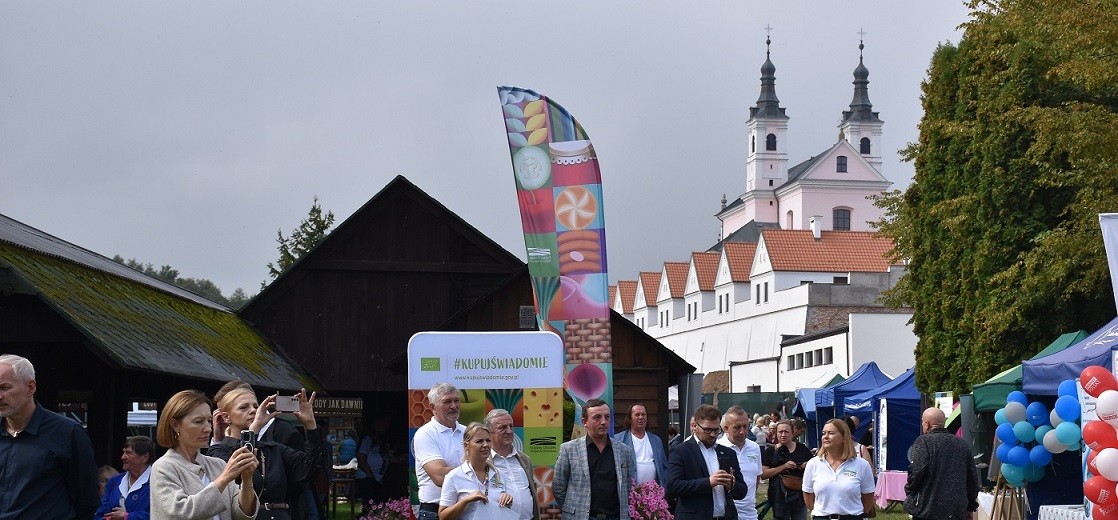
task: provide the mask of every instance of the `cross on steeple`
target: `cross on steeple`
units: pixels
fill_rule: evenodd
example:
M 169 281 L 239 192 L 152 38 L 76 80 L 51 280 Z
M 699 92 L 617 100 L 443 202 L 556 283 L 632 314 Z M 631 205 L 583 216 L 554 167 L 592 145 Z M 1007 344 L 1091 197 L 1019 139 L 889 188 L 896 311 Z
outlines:
M 768 59 L 770 52 L 771 38 L 771 34 L 772 26 L 767 24 L 764 28 L 766 32 L 766 56 Z
M 861 27 L 857 34 L 859 34 L 860 38 L 859 49 L 859 55 L 860 61 L 862 58 L 862 51 L 864 48 L 864 37 L 867 33 Z

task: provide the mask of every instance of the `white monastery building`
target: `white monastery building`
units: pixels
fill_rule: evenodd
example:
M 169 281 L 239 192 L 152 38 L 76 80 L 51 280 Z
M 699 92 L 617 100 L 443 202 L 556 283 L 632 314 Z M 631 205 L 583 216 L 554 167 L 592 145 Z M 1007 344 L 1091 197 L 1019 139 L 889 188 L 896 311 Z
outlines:
M 707 251 L 693 253 L 687 261 L 665 262 L 660 272 L 641 272 L 636 280 L 620 280 L 611 289 L 611 306 L 704 373 L 730 369 L 730 392 L 784 391 L 821 386 L 837 374 L 848 376 L 866 361 L 875 361 L 882 370 L 894 376 L 913 366 L 916 340 L 910 325 L 911 309 L 889 309 L 880 302 L 881 292 L 894 286 L 906 270 L 903 265 L 890 265 L 891 240 L 874 234 L 870 224 L 883 216 L 870 197 L 880 194 L 892 184 L 881 173 L 880 141 L 883 124 L 868 97 L 868 70 L 860 58 L 854 73 L 854 95 L 848 110 L 843 111 L 838 142 L 812 157 L 790 167 L 785 147 L 790 122 L 775 93 L 775 68 L 767 52 L 761 71 L 761 93 L 747 123 L 749 146 L 743 194 L 727 206 L 725 196 L 717 216 L 721 223 L 721 240 Z

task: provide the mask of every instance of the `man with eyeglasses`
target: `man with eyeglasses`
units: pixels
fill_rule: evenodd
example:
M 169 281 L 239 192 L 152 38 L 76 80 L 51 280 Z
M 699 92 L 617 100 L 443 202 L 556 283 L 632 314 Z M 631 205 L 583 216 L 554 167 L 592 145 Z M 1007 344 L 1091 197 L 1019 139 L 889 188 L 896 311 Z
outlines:
M 748 486 L 741 472 L 737 456 L 733 450 L 717 443 L 718 436 L 723 432 L 718 423 L 722 415 L 716 407 L 709 405 L 699 405 L 690 422 L 693 440 L 684 441 L 669 455 L 667 492 L 678 499 L 674 517 L 679 520 L 739 520 L 734 500 L 744 499 L 748 492 Z

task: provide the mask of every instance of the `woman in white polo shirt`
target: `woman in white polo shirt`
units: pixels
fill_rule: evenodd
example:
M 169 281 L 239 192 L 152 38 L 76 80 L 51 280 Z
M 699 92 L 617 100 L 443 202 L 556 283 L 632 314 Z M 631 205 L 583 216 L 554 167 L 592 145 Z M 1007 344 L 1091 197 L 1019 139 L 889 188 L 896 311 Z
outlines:
M 439 520 L 483 520 L 491 516 L 479 511 L 489 502 L 491 496 L 495 496 L 496 505 L 508 508 L 511 504 L 514 497 L 505 491 L 504 481 L 493 465 L 489 463 L 492 441 L 490 432 L 483 424 L 475 422 L 467 426 L 463 438 L 464 462 L 450 471 L 444 478 L 439 505 Z
M 833 419 L 826 422 L 823 428 L 820 448 L 817 456 L 807 462 L 803 479 L 803 494 L 806 506 L 813 519 L 859 520 L 876 516 L 876 509 L 873 501 L 875 485 L 871 469 L 867 461 L 855 453 L 853 440 L 845 421 L 838 419 Z

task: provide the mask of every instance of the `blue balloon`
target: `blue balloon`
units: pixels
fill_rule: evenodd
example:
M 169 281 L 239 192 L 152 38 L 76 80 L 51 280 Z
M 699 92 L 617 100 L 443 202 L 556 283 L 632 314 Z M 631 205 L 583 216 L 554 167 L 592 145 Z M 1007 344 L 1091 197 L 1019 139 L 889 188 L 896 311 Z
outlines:
M 1068 379 L 1059 384 L 1057 396 L 1069 396 L 1078 399 L 1078 392 L 1076 380 L 1072 379 Z
M 996 425 L 1000 425 L 1009 422 L 1006 416 L 1006 412 L 1004 408 L 999 408 L 995 413 L 994 417 Z
M 1008 455 L 1008 462 L 1013 465 L 1021 467 L 1022 469 L 1030 463 L 1029 450 L 1023 446 L 1018 445 L 1011 448 Z
M 1054 407 L 1057 415 L 1064 421 L 1074 421 L 1079 418 L 1081 409 L 1080 404 L 1077 397 L 1067 396 L 1062 396 L 1057 399 Z
M 1004 464 L 1009 463 L 1009 451 L 1015 446 L 1010 444 L 1003 443 L 998 446 L 995 453 L 999 461 L 1000 461 Z
M 1014 428 L 1014 425 L 1007 423 L 1003 423 L 997 427 L 996 432 L 997 437 L 1004 443 L 1014 445 L 1018 443 Z
M 1043 479 L 1045 472 L 1044 467 L 1030 464 L 1024 471 L 1024 477 L 1027 482 L 1034 483 Z
M 1023 405 L 1028 406 L 1028 401 L 1027 396 L 1021 391 L 1016 390 L 1009 393 L 1007 397 L 1007 404 L 1011 402 L 1017 402 Z
M 1057 439 L 1064 444 L 1070 446 L 1079 442 L 1081 438 L 1081 432 L 1080 428 L 1077 424 L 1070 422 L 1064 422 L 1057 426 L 1055 429 Z
M 1035 433 L 1035 429 L 1033 425 L 1026 421 L 1021 421 L 1013 425 L 1013 431 L 1017 440 L 1023 443 L 1034 441 Z
M 1079 451 L 1082 447 L 1082 446 L 1081 442 L 1075 442 L 1075 443 L 1068 445 L 1068 450 L 1066 451 Z
M 1053 427 L 1048 425 L 1042 425 L 1036 428 L 1034 439 L 1038 444 L 1043 444 L 1043 439 L 1045 434 L 1053 429 Z
M 1032 426 L 1037 427 L 1048 422 L 1048 417 L 1049 413 L 1042 402 L 1032 402 L 1027 406 L 1026 413 L 1026 419 Z
M 1042 468 L 1052 462 L 1052 454 L 1046 450 L 1043 445 L 1037 445 L 1030 450 L 1029 455 L 1030 462 L 1034 465 Z
M 1011 464 L 1003 464 L 1001 468 L 1001 474 L 1012 487 L 1020 487 L 1024 481 L 1024 471 L 1021 467 Z

